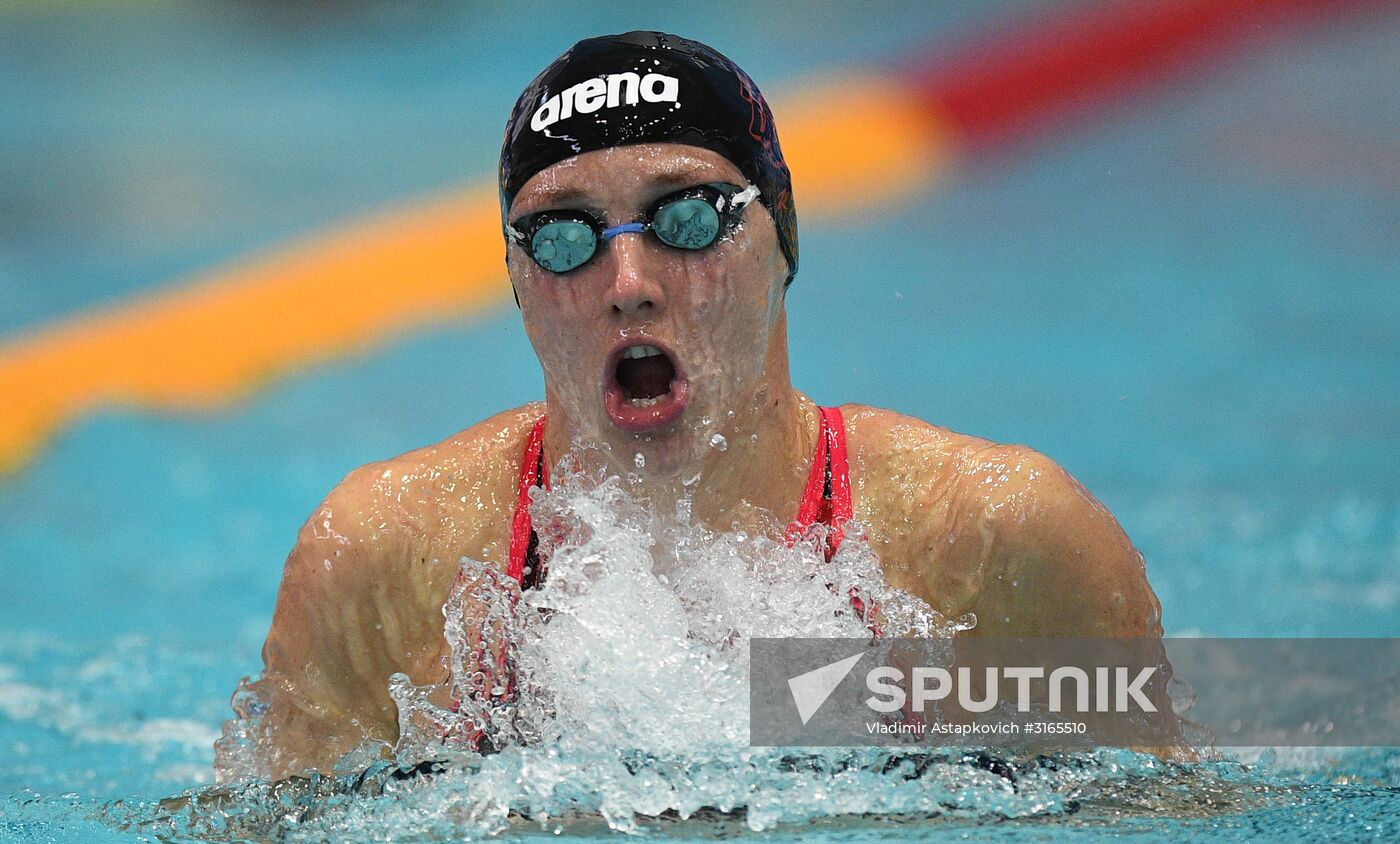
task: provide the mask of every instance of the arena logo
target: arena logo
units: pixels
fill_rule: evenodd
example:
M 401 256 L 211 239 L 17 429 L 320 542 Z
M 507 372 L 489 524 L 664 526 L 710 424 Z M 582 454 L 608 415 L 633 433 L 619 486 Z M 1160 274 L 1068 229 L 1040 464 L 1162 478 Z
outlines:
M 962 710 L 973 713 L 988 712 L 1000 704 L 999 691 L 1003 682 L 1014 683 L 1016 709 L 1021 712 L 1030 712 L 1033 700 L 1047 701 L 1049 712 L 1106 713 L 1126 713 L 1135 708 L 1144 713 L 1157 713 L 1157 708 L 1143 693 L 1144 686 L 1157 671 L 1157 666 L 1142 667 L 1130 680 L 1130 669 L 1122 666 L 1095 666 L 1091 672 L 1077 666 L 1061 666 L 1048 673 L 1040 666 L 986 667 L 982 696 L 974 696 L 971 668 L 962 665 L 953 672 L 941 667 L 914 666 L 908 674 L 898 668 L 887 665 L 869 669 L 864 682 L 871 695 L 863 703 L 875 712 L 892 713 L 905 709 L 907 703 L 914 712 L 922 712 L 928 703 L 954 699 Z M 863 656 L 863 652 L 789 679 L 788 684 L 803 725 L 807 724 Z
M 635 105 L 641 101 L 656 103 L 663 102 L 678 102 L 679 79 L 659 73 L 649 73 L 643 76 L 631 71 L 614 74 L 609 74 L 586 80 L 546 99 L 535 112 L 530 125 L 536 131 L 544 131 L 550 126 L 575 114 L 589 114 L 604 108 L 611 108 L 621 105 Z

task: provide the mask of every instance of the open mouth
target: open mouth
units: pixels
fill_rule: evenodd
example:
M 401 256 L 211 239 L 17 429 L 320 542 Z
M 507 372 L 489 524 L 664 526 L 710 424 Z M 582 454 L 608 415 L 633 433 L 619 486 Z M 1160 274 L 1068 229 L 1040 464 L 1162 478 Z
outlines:
M 669 425 L 683 414 L 687 402 L 688 382 L 680 370 L 673 354 L 661 346 L 638 342 L 626 342 L 616 347 L 610 356 L 605 389 L 605 405 L 610 418 L 619 427 L 632 432 L 650 431 Z
M 642 407 L 652 406 L 661 401 L 671 390 L 671 383 L 675 376 L 675 368 L 669 357 L 657 347 L 646 345 L 633 345 L 625 349 L 622 358 L 615 367 L 615 377 L 626 399 L 635 406 Z

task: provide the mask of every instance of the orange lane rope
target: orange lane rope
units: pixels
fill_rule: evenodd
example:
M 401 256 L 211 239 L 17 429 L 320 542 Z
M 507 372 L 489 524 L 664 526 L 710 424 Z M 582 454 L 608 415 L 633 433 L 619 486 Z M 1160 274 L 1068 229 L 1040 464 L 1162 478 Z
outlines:
M 364 221 L 265 256 L 0 341 L 0 474 L 18 469 L 54 434 L 87 412 L 114 407 L 201 409 L 227 404 L 267 380 L 434 323 L 443 323 L 509 300 L 495 190 L 479 189 L 427 202 Z M 928 107 L 896 81 L 851 76 L 804 87 L 807 93 L 781 106 L 785 154 L 796 176 L 795 190 L 805 216 L 835 215 L 920 190 L 942 162 L 943 145 Z M 843 102 L 839 111 L 823 104 Z
M 431 201 L 311 239 L 304 244 L 0 342 L 0 474 L 17 469 L 53 434 L 84 413 L 110 406 L 197 408 L 223 405 L 268 379 L 429 324 L 449 320 L 508 299 L 494 191 L 480 190 Z M 885 73 L 848 73 L 802 84 L 802 94 L 775 107 L 803 221 L 890 205 L 892 200 L 923 190 L 954 156 L 993 148 L 1053 118 L 1066 119 L 1180 69 L 1209 60 L 1282 25 L 1345 11 L 1386 8 L 1360 0 L 1126 0 L 1067 15 L 1039 15 L 1018 29 L 928 57 L 916 57 Z

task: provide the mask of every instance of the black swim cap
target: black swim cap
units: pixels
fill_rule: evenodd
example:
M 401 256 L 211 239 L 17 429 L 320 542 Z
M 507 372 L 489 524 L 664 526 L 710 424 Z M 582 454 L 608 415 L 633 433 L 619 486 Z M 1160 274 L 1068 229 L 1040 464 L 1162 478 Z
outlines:
M 790 173 L 781 153 L 772 114 L 757 86 L 738 66 L 712 48 L 692 40 L 660 32 L 636 31 L 581 40 L 541 72 L 518 98 L 508 123 L 501 155 L 499 173 L 502 213 L 506 214 L 517 193 L 532 176 L 555 163 L 584 152 L 631 144 L 665 142 L 688 144 L 709 149 L 729 159 L 760 191 L 760 198 L 775 222 L 780 247 L 787 261 L 789 285 L 797 269 L 797 234 Z

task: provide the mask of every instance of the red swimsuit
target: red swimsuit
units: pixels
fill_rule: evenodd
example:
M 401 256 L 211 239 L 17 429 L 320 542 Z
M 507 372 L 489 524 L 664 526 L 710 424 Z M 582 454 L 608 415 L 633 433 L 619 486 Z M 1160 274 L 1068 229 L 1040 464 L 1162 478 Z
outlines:
M 843 528 L 853 513 L 844 421 L 839 408 L 819 407 L 821 424 L 811 468 L 796 517 L 789 525 L 786 534 L 789 543 L 795 542 L 813 525 L 822 524 L 828 527 L 825 557 L 830 562 L 845 535 Z M 543 458 L 543 439 L 546 419 L 542 416 L 534 425 L 527 439 L 518 486 L 517 502 L 513 522 L 507 573 L 526 590 L 538 587 L 543 581 L 545 570 L 537 554 L 538 538 L 532 526 L 529 510 L 531 488 L 538 486 L 549 487 L 547 466 Z M 862 618 L 866 618 L 866 608 L 861 598 L 853 590 L 850 603 Z M 879 628 L 871 621 L 870 629 L 879 636 Z
M 825 557 L 828 562 L 833 558 L 844 536 L 843 527 L 853 514 L 844 421 L 839 408 L 820 408 L 821 425 L 811 468 L 796 517 L 787 527 L 786 538 L 790 544 L 797 541 L 813 524 L 827 525 Z M 538 537 L 532 525 L 529 509 L 531 490 L 536 487 L 549 487 L 548 468 L 543 456 L 543 439 L 546 419 L 542 416 L 534 425 L 527 438 L 519 479 L 517 501 L 513 519 L 507 573 L 521 585 L 522 590 L 539 588 L 547 572 L 538 554 Z M 875 636 L 882 635 L 879 623 L 868 615 L 866 603 L 854 588 L 850 591 L 850 603 Z M 509 676 L 511 670 L 503 661 L 496 669 Z M 508 678 L 506 696 L 514 694 L 513 684 Z M 461 702 L 454 700 L 452 710 L 458 710 Z M 480 736 L 472 734 L 473 743 Z

